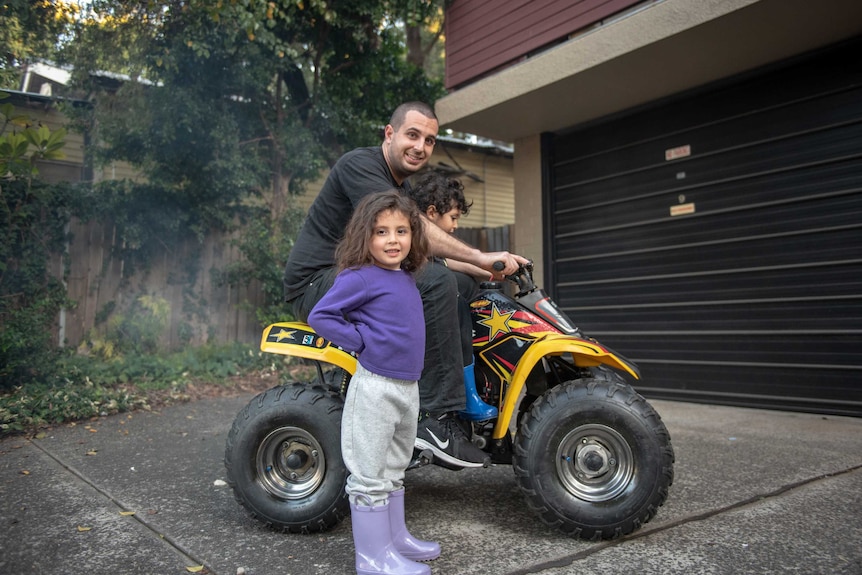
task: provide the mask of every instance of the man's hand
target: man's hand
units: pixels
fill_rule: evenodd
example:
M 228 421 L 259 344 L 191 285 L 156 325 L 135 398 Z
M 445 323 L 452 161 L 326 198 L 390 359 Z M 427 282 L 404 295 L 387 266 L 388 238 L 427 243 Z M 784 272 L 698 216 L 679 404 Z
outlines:
M 493 278 L 502 278 L 507 275 L 511 275 L 517 271 L 520 264 L 525 264 L 530 263 L 528 259 L 518 255 L 512 254 L 508 252 L 482 252 L 480 256 L 481 262 L 480 267 L 489 271 Z M 504 268 L 499 271 L 494 269 L 494 262 L 503 262 Z

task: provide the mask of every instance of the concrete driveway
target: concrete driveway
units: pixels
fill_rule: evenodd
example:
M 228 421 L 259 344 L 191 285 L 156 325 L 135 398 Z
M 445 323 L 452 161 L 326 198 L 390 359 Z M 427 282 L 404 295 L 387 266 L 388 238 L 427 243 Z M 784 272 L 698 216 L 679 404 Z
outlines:
M 670 432 L 676 454 L 675 479 L 668 500 L 649 524 L 629 537 L 607 543 L 572 540 L 541 524 L 525 505 L 509 466 L 451 472 L 433 466 L 407 473 L 407 519 L 412 533 L 441 542 L 443 556 L 430 564 L 435 575 L 596 574 L 862 574 L 862 419 L 654 401 Z M 352 535 L 349 521 L 324 534 L 296 535 L 271 532 L 246 516 L 224 483 L 224 441 L 235 414 L 252 396 L 197 401 L 150 413 L 123 414 L 56 428 L 40 439 L 8 438 L 0 442 L 0 575 L 86 575 L 180 575 L 192 572 L 214 575 L 325 575 L 354 573 Z

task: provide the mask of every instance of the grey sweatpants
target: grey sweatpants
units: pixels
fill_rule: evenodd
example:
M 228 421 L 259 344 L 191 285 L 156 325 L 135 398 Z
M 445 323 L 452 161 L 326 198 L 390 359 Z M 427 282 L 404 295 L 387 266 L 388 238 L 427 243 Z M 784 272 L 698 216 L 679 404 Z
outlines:
M 359 363 L 349 385 L 343 409 L 341 443 L 343 460 L 349 472 L 346 488 L 351 503 L 366 506 L 383 505 L 388 499 L 388 493 L 402 488 L 405 471 L 411 460 L 416 435 L 419 406 L 418 382 L 389 378 L 370 372 Z

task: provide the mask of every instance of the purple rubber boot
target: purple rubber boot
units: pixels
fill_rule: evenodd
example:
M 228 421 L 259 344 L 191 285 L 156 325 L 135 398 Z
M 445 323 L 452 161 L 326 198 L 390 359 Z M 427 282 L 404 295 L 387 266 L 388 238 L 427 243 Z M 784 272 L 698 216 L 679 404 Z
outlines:
M 389 514 L 393 544 L 399 553 L 406 558 L 416 561 L 426 561 L 438 558 L 441 552 L 440 545 L 435 542 L 419 540 L 412 536 L 408 531 L 405 524 L 404 495 L 404 488 L 389 493 Z
M 351 504 L 351 513 L 355 551 L 355 564 L 357 575 L 431 575 L 430 567 L 406 558 L 397 551 L 392 541 L 389 514 L 389 504 L 371 507 L 361 506 Z

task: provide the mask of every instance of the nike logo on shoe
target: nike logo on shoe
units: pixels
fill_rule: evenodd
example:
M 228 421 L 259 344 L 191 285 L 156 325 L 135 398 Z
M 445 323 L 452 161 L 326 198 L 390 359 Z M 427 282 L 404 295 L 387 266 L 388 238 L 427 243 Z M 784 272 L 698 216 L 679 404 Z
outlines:
M 431 430 L 426 427 L 426 430 L 437 445 L 440 449 L 445 450 L 449 445 L 450 441 L 448 439 L 444 442 L 439 439 Z

